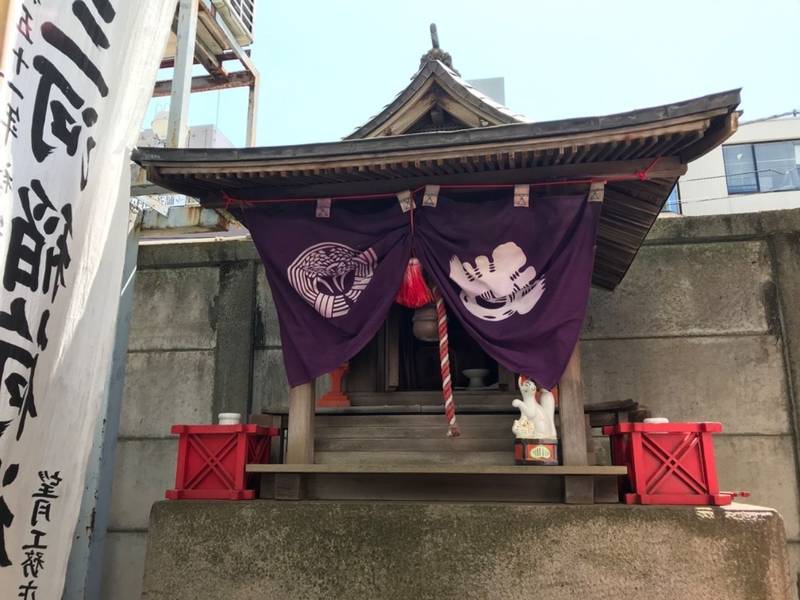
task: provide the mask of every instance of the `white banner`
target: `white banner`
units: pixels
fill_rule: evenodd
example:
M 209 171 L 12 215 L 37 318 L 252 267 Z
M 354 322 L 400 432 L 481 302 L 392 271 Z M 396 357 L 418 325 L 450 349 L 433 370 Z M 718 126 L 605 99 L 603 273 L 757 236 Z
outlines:
M 0 392 L 0 597 L 28 600 L 57 600 L 61 598 L 70 546 L 80 506 L 87 461 L 102 400 L 108 388 L 126 238 L 128 207 L 119 197 L 120 177 L 148 102 L 173 17 L 177 0 L 11 0 L 0 81 Z

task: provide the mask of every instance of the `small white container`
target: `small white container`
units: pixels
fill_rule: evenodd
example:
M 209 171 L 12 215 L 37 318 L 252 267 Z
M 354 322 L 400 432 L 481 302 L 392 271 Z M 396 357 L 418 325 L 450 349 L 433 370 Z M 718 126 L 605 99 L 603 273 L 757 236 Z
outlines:
M 668 418 L 660 417 L 653 417 L 649 418 L 645 418 L 642 423 L 649 424 L 665 424 L 669 423 L 669 419 Z
M 219 413 L 218 418 L 218 425 L 237 425 L 241 424 L 241 414 L 237 413 Z

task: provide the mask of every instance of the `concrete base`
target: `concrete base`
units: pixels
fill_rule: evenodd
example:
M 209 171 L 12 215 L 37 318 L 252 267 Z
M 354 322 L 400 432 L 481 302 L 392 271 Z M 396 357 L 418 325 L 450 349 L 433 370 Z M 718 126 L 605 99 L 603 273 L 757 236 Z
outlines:
M 773 509 L 735 504 L 726 508 L 488 504 L 317 502 L 231 502 L 177 501 L 156 503 L 151 514 L 144 583 L 143 600 L 256 599 L 458 599 L 541 598 L 549 600 L 643 598 L 725 600 L 791 599 L 783 522 Z

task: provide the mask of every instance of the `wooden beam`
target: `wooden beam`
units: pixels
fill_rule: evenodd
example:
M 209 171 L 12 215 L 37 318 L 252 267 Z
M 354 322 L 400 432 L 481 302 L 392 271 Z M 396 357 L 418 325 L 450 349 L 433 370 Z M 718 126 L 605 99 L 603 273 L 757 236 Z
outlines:
M 580 348 L 578 343 L 575 347 L 559 384 L 559 408 L 561 428 L 561 444 L 562 462 L 565 467 L 586 466 L 588 462 L 587 451 L 587 443 L 584 414 L 584 391 L 580 361 Z M 565 502 L 577 504 L 590 504 L 594 502 L 594 483 L 591 477 L 575 475 L 565 477 Z
M 266 172 L 358 167 L 390 164 L 405 160 L 428 164 L 445 159 L 459 159 L 470 156 L 489 162 L 490 157 L 511 151 L 535 151 L 543 163 L 551 162 L 561 148 L 575 144 L 599 144 L 612 143 L 616 153 L 620 145 L 628 142 L 641 132 L 627 130 L 612 134 L 600 133 L 578 134 L 574 136 L 540 137 L 517 139 L 500 139 L 487 142 L 472 140 L 450 144 L 436 144 L 430 142 L 452 135 L 438 134 L 422 134 L 402 136 L 389 136 L 385 138 L 302 146 L 247 149 L 193 149 L 170 155 L 164 149 L 141 149 L 135 158 L 140 164 L 161 166 L 165 173 L 174 172 L 193 173 L 207 171 L 219 172 L 249 170 L 257 170 Z M 696 123 L 660 128 L 676 134 L 690 137 L 702 134 Z M 473 130 L 476 137 L 483 132 L 497 133 L 491 128 Z M 652 166 L 650 173 L 658 170 L 665 157 Z M 654 161 L 639 158 L 648 165 Z M 620 163 L 618 158 L 606 162 Z M 163 160 L 158 157 L 165 154 L 169 157 Z M 455 137 L 461 132 L 454 132 L 451 137 Z
M 443 175 L 430 175 L 415 177 L 406 177 L 390 180 L 370 180 L 341 183 L 314 183 L 301 186 L 269 186 L 269 178 L 262 178 L 253 181 L 253 188 L 237 190 L 235 197 L 242 199 L 255 199 L 338 196 L 365 193 L 387 193 L 416 188 L 422 185 L 433 183 L 444 185 L 451 184 L 479 184 L 483 183 L 506 184 L 555 180 L 578 176 L 582 178 L 600 178 L 618 175 L 630 175 L 652 163 L 650 159 L 618 163 L 572 164 L 559 166 Z M 180 185 L 181 192 L 199 196 L 203 205 L 210 208 L 224 206 L 224 202 L 219 194 L 209 194 L 196 189 L 188 193 L 196 179 L 180 177 L 182 173 L 176 173 L 176 178 L 155 167 L 148 167 L 147 175 L 150 181 L 159 182 L 166 187 L 178 190 Z M 686 172 L 686 166 L 672 157 L 661 161 L 648 175 L 653 177 L 676 178 Z
M 314 464 L 314 427 L 315 405 L 315 382 L 313 381 L 289 389 L 289 412 L 286 462 L 292 464 Z
M 681 151 L 680 157 L 683 162 L 688 162 L 704 154 L 718 145 L 721 144 L 737 131 L 739 112 L 733 112 L 723 117 L 721 123 L 709 133 L 698 141 Z
M 215 81 L 222 82 L 226 81 L 228 74 L 215 54 L 204 45 L 202 41 L 198 39 L 195 45 L 195 60 L 201 64 Z
M 247 464 L 246 471 L 252 473 L 312 473 L 331 474 L 338 473 L 361 474 L 421 474 L 431 475 L 445 474 L 468 475 L 497 475 L 538 476 L 553 475 L 598 476 L 627 475 L 627 467 L 623 466 L 521 466 L 499 465 L 409 465 L 387 464 L 364 465 L 356 464 L 308 464 L 304 465 L 286 464 Z
M 246 71 L 236 71 L 238 72 L 229 73 L 224 81 L 214 79 L 212 76 L 198 76 L 191 79 L 191 93 L 227 89 L 254 85 L 254 76 L 250 73 Z M 173 80 L 163 80 L 155 83 L 153 97 L 161 97 L 170 95 L 173 84 Z
M 189 101 L 192 85 L 192 77 L 191 73 L 195 54 L 199 0 L 179 0 L 178 17 L 177 45 L 174 74 L 170 87 L 171 98 L 169 112 L 167 138 L 167 146 L 173 148 L 181 147 L 185 145 L 188 135 Z
M 233 60 L 237 60 L 237 56 L 231 51 L 226 51 L 216 56 L 216 60 L 220 63 Z M 158 68 L 162 69 L 173 68 L 175 64 L 175 57 L 163 57 Z M 194 64 L 201 64 L 195 55 Z M 244 51 L 250 56 L 250 48 Z

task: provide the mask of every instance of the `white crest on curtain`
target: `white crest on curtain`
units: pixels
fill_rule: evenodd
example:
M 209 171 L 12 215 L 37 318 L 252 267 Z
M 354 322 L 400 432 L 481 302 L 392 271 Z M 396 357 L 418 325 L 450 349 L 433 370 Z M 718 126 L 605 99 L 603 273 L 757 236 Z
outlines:
M 451 257 L 449 277 L 461 288 L 460 298 L 469 312 L 478 318 L 489 321 L 501 321 L 515 314 L 526 314 L 537 304 L 545 289 L 544 277 L 537 278 L 534 266 L 526 266 L 528 261 L 522 249 L 515 242 L 507 242 L 495 247 L 491 260 L 483 255 L 476 257 L 473 264 L 469 262 L 461 262 L 458 256 Z
M 372 279 L 377 260 L 376 252 L 371 248 L 361 252 L 339 243 L 331 242 L 323 242 L 311 246 L 299 254 L 287 269 L 287 276 L 292 287 L 322 316 L 329 319 L 346 315 Z

